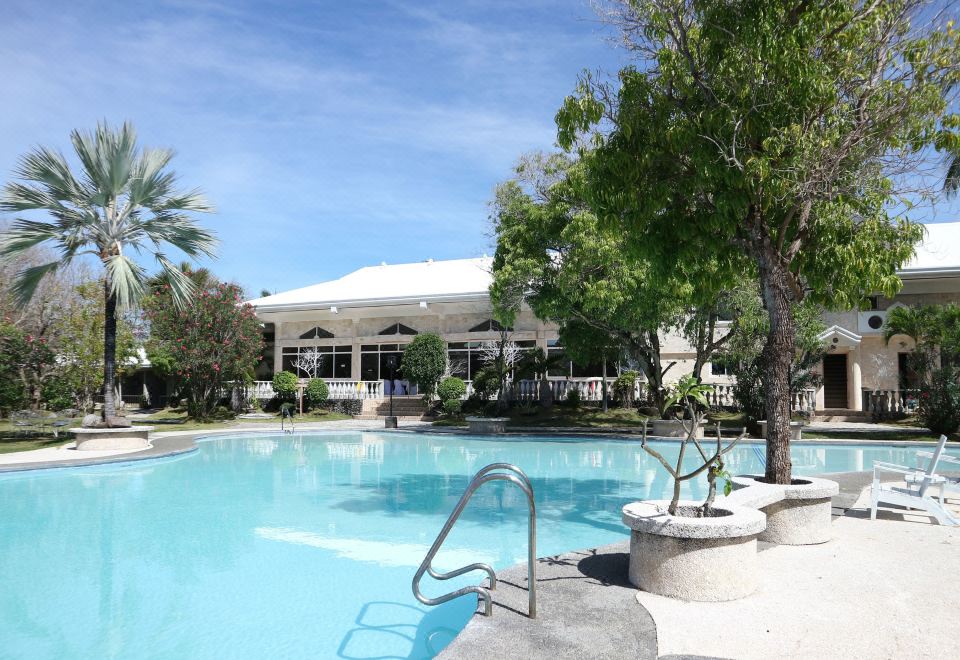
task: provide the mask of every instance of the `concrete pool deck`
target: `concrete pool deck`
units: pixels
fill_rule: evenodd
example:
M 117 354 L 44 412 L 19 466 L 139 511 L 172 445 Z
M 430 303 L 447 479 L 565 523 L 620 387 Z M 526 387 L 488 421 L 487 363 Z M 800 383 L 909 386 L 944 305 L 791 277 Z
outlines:
M 439 657 L 449 660 L 491 657 L 490 652 L 501 649 L 508 657 L 551 658 L 715 658 L 954 657 L 960 633 L 956 612 L 960 604 L 960 528 L 940 527 L 920 513 L 882 508 L 874 522 L 868 518 L 870 472 L 824 475 L 840 483 L 841 491 L 834 499 L 833 540 L 816 546 L 774 546 L 762 543 L 759 556 L 760 586 L 756 593 L 742 600 L 722 603 L 685 602 L 642 592 L 625 583 L 628 542 L 539 561 L 538 598 L 544 601 L 537 621 L 525 618 L 525 566 L 520 565 L 502 572 L 510 585 L 494 592 L 494 617 L 476 616 Z M 632 602 L 624 603 L 624 593 L 632 593 Z M 600 564 L 608 570 L 597 575 Z

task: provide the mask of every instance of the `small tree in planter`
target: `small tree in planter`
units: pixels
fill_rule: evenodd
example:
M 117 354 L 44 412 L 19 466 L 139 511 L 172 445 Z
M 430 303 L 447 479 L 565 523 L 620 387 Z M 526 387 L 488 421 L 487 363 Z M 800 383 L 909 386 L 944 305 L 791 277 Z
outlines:
M 647 444 L 647 430 L 644 424 L 642 439 L 642 446 L 645 451 L 659 461 L 673 478 L 673 495 L 667 511 L 672 516 L 678 515 L 681 486 L 683 482 L 694 478 L 706 472 L 709 486 L 708 496 L 701 506 L 697 508 L 697 517 L 707 517 L 711 515 L 711 510 L 716 494 L 716 483 L 718 478 L 725 480 L 724 493 L 728 495 L 732 488 L 731 475 L 726 471 L 723 458 L 746 434 L 746 429 L 724 448 L 718 423 L 717 428 L 717 442 L 715 452 L 709 456 L 702 443 L 696 436 L 698 427 L 702 421 L 708 406 L 706 394 L 711 389 L 710 385 L 698 384 L 693 376 L 688 375 L 681 380 L 666 401 L 668 410 L 677 404 L 685 410 L 687 419 L 681 420 L 686 434 L 681 442 L 676 465 L 671 465 L 664 456 Z M 699 467 L 682 475 L 684 457 L 690 442 L 694 445 L 703 462 Z

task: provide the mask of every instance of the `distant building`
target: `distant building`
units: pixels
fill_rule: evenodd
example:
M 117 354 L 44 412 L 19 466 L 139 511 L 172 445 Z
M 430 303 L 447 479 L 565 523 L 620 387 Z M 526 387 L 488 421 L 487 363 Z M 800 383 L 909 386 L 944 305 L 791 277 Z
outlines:
M 269 380 L 276 370 L 299 371 L 294 365 L 301 350 L 316 348 L 325 354 L 319 374 L 337 386 L 332 389 L 345 398 L 360 390 L 381 397 L 391 386 L 369 389 L 363 384 L 389 381 L 390 357 L 398 358 L 416 333 L 437 333 L 446 340 L 453 372 L 469 382 L 481 366 L 481 343 L 499 338 L 499 326 L 493 318 L 488 291 L 491 281 L 492 258 L 476 258 L 365 267 L 334 280 L 249 301 L 265 325 L 265 337 L 269 345 L 267 357 L 258 369 L 258 379 Z M 960 222 L 927 225 L 927 236 L 913 260 L 900 273 L 905 286 L 894 299 L 874 296 L 869 310 L 824 314 L 828 327 L 821 337 L 830 350 L 822 365 L 823 386 L 809 396 L 817 410 L 863 411 L 871 396 L 884 392 L 891 401 L 904 398 L 903 391 L 913 383 L 904 357 L 913 347 L 912 339 L 896 336 L 888 343 L 882 339 L 886 314 L 894 306 L 952 302 L 960 303 Z M 562 353 L 556 325 L 538 320 L 528 308 L 518 314 L 510 339 L 526 350 L 539 347 L 551 353 Z M 552 380 L 584 388 L 593 398 L 599 396 L 602 365 L 580 366 L 567 361 L 549 374 Z M 667 374 L 674 380 L 691 370 L 694 356 L 691 347 L 678 335 L 663 338 L 662 359 L 679 363 Z M 705 381 L 728 386 L 731 382 L 722 365 L 708 365 L 704 375 Z M 616 365 L 608 365 L 608 378 L 616 375 Z

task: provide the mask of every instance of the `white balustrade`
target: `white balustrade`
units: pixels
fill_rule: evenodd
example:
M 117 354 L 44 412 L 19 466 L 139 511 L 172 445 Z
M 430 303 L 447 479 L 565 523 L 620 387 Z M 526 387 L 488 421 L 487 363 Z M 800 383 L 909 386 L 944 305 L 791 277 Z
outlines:
M 369 381 L 346 379 L 330 379 L 324 381 L 328 384 L 329 399 L 383 399 L 383 381 Z M 248 398 L 269 399 L 275 396 L 271 381 L 254 381 L 248 389 Z M 301 378 L 300 383 L 304 388 L 309 381 Z

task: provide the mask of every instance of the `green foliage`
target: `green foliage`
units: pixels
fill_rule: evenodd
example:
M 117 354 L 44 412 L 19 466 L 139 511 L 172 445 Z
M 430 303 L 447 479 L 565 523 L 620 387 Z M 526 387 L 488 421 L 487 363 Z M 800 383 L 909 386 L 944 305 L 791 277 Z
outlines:
M 621 0 L 612 15 L 621 23 L 623 39 L 641 63 L 624 67 L 614 84 L 599 83 L 584 74 L 575 95 L 567 98 L 557 116 L 560 145 L 577 152 L 584 182 L 584 198 L 605 225 L 616 227 L 630 246 L 643 255 L 655 279 L 683 271 L 698 294 L 732 289 L 743 272 L 758 278 L 770 321 L 765 364 L 768 414 L 774 422 L 789 414 L 789 363 L 794 351 L 792 307 L 806 299 L 822 307 L 851 309 L 876 290 L 892 297 L 902 285 L 896 273 L 911 258 L 923 228 L 893 214 L 943 193 L 939 186 L 924 189 L 910 172 L 939 153 L 952 157 L 960 151 L 954 99 L 960 76 L 959 35 L 943 14 L 928 13 L 926 4 L 910 0 L 785 3 L 774 0 L 746 2 Z M 769 441 L 768 477 L 789 484 L 789 435 L 785 425 L 779 423 Z
M 326 402 L 329 397 L 329 388 L 326 382 L 320 378 L 315 378 L 308 381 L 305 393 L 309 405 L 312 409 L 317 408 Z
M 298 389 L 299 380 L 294 373 L 287 371 L 282 371 L 275 374 L 272 380 L 272 386 L 274 391 L 278 398 L 283 399 L 292 399 L 296 397 Z
M 611 386 L 615 397 L 622 402 L 623 407 L 632 408 L 634 402 L 636 382 L 639 376 L 638 372 L 633 370 L 629 370 L 620 374 Z
M 909 307 L 895 307 L 888 313 L 885 325 L 885 337 L 888 342 L 896 335 L 905 335 L 913 339 L 917 345 L 911 353 L 911 367 L 925 381 L 937 367 L 938 363 L 960 367 L 960 306 L 953 304 Z
M 437 394 L 441 401 L 445 403 L 454 400 L 459 401 L 466 394 L 466 384 L 462 379 L 455 377 L 447 377 L 441 381 L 437 389 Z
M 701 295 L 691 284 L 693 271 L 704 266 L 703 261 L 694 261 L 669 271 L 653 269 L 650 257 L 638 251 L 635 238 L 601 219 L 604 205 L 590 195 L 584 164 L 562 154 L 528 156 L 516 167 L 516 177 L 497 187 L 493 213 L 497 240 L 491 297 L 500 316 L 509 315 L 519 298 L 525 300 L 539 319 L 559 323 L 561 340 L 568 357 L 581 364 L 626 358 L 644 371 L 657 405 L 661 404 L 663 376 L 673 366 L 660 361 L 660 335 L 684 324 L 690 308 L 698 306 L 714 307 L 714 294 Z M 706 362 L 715 345 L 703 341 L 701 361 Z
M 75 407 L 75 391 L 69 382 L 62 378 L 52 378 L 44 384 L 42 392 L 42 399 L 48 410 L 58 411 Z
M 144 307 L 151 326 L 151 337 L 148 343 L 150 354 L 164 356 L 187 400 L 188 413 L 194 418 L 203 419 L 208 417 L 230 381 L 250 381 L 263 349 L 261 327 L 251 306 L 242 302 L 242 292 L 237 285 L 218 282 L 199 292 L 188 306 L 180 307 L 174 304 L 172 291 L 165 285 L 145 299 Z
M 442 407 L 444 412 L 447 416 L 454 417 L 461 415 L 462 405 L 462 401 L 459 399 L 447 399 L 443 400 Z
M 43 389 L 55 374 L 55 356 L 46 338 L 35 336 L 6 323 L 0 323 L 0 410 L 14 410 L 27 406 L 37 409 L 41 402 Z
M 95 396 L 102 391 L 104 374 L 104 354 L 105 304 L 101 282 L 86 282 L 76 287 L 74 297 L 64 311 L 58 351 L 65 358 L 56 377 L 73 392 L 74 400 L 71 406 L 88 412 L 93 410 Z M 117 318 L 115 355 L 117 363 L 117 372 L 121 374 L 136 363 L 137 353 L 137 344 L 130 321 L 122 315 Z
M 665 402 L 665 406 L 668 410 L 676 405 L 685 403 L 687 407 L 691 405 L 696 405 L 705 410 L 709 405 L 706 395 L 713 390 L 713 386 L 706 384 L 700 384 L 691 373 L 682 377 L 678 383 L 673 387 Z
M 566 402 L 570 407 L 577 408 L 581 405 L 582 401 L 582 395 L 579 389 L 575 388 L 570 388 L 566 394 Z
M 173 155 L 170 150 L 138 148 L 135 130 L 128 122 L 116 131 L 103 122 L 92 132 L 72 131 L 70 140 L 83 171 L 77 177 L 63 154 L 41 146 L 21 158 L 14 174 L 20 181 L 7 184 L 0 199 L 0 213 L 45 212 L 49 219 L 17 218 L 0 240 L 0 257 L 16 256 L 44 243 L 56 249 L 57 259 L 19 272 L 12 289 L 23 304 L 31 298 L 43 279 L 70 264 L 80 255 L 95 254 L 102 266 L 109 299 L 104 315 L 111 321 L 116 318 L 116 308 L 129 309 L 137 305 L 146 293 L 146 271 L 132 256 L 136 253 L 152 254 L 162 272 L 169 277 L 171 298 L 176 305 L 183 305 L 195 291 L 189 279 L 171 263 L 162 250 L 166 244 L 192 257 L 213 256 L 216 241 L 212 235 L 195 224 L 191 214 L 212 209 L 198 192 L 177 190 L 177 176 L 167 168 Z M 113 399 L 115 356 L 111 350 L 103 356 L 106 399 L 105 416 L 115 415 Z M 106 323 L 105 337 L 112 335 L 112 323 Z
M 473 375 L 472 386 L 473 392 L 471 397 L 480 401 L 487 401 L 495 396 L 499 388 L 500 382 L 500 378 L 496 369 L 485 366 Z
M 960 372 L 952 366 L 936 370 L 932 375 L 929 383 L 922 386 L 919 399 L 918 416 L 922 424 L 936 434 L 949 434 L 957 432 L 960 427 Z
M 728 296 L 732 321 L 728 332 L 726 345 L 721 357 L 729 366 L 736 379 L 733 390 L 734 397 L 747 417 L 748 425 L 753 428 L 759 420 L 766 418 L 766 398 L 767 394 L 764 351 L 769 331 L 769 317 L 763 305 L 757 286 L 739 287 Z M 827 328 L 822 321 L 820 309 L 809 301 L 793 306 L 792 315 L 795 322 L 795 355 L 789 368 L 789 387 L 792 395 L 806 388 L 819 386 L 821 378 L 814 370 L 819 364 L 826 350 L 818 336 Z
M 404 351 L 401 366 L 405 377 L 416 384 L 426 400 L 432 399 L 438 383 L 447 368 L 447 353 L 446 344 L 442 338 L 435 334 L 425 333 L 416 336 Z

